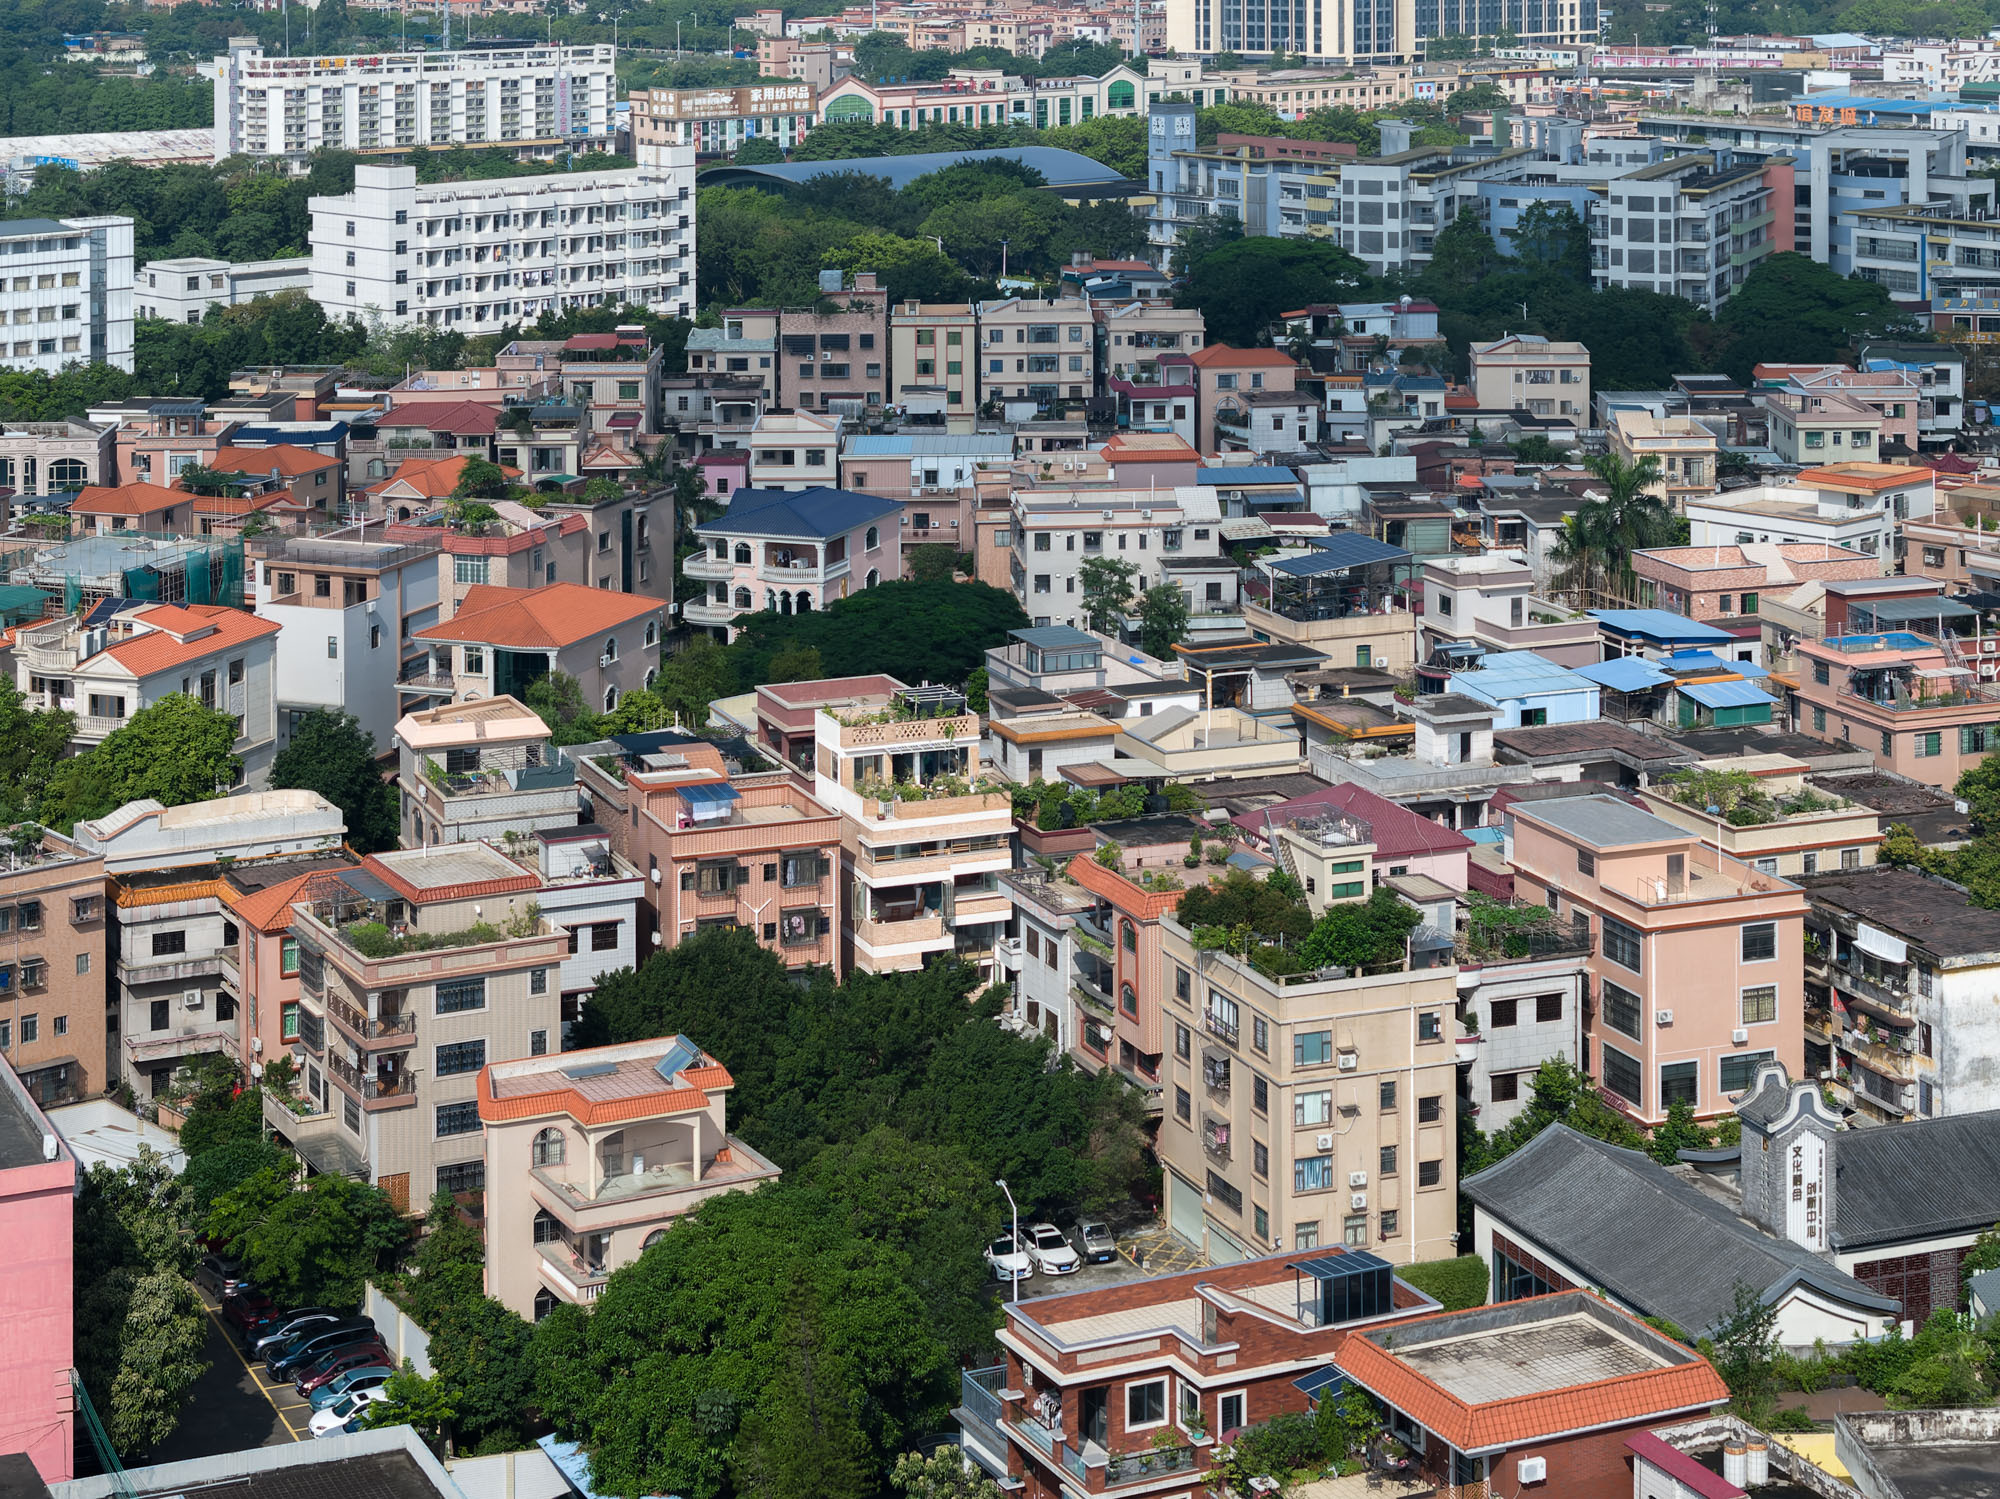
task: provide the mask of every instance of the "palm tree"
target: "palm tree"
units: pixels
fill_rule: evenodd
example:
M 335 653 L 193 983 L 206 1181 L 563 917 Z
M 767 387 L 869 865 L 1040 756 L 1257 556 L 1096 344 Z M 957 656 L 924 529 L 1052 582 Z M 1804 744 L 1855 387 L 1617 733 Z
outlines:
M 1637 586 L 1630 559 L 1634 550 L 1670 545 L 1677 539 L 1678 522 L 1668 504 L 1650 491 L 1663 477 L 1657 459 L 1648 457 L 1633 461 L 1611 453 L 1587 458 L 1584 465 L 1603 483 L 1603 497 L 1588 500 L 1568 519 L 1551 552 L 1566 592 L 1589 596 L 1612 594 L 1629 599 Z

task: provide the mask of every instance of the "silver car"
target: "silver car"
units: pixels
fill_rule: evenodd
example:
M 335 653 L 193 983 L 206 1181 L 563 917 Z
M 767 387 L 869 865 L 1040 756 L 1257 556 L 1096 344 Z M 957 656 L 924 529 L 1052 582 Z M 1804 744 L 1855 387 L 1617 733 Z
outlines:
M 1093 1264 L 1114 1262 L 1118 1256 L 1115 1239 L 1108 1227 L 1100 1221 L 1091 1220 L 1079 1223 L 1075 1231 L 1075 1242 L 1080 1245 L 1085 1262 Z

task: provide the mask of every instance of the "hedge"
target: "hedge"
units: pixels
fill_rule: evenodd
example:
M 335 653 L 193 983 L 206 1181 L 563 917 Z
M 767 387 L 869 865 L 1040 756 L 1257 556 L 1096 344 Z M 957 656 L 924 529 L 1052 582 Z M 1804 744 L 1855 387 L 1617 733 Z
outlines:
M 1486 1304 L 1489 1285 L 1488 1267 L 1479 1256 L 1470 1255 L 1401 1267 L 1396 1272 L 1399 1277 L 1435 1298 L 1447 1310 L 1462 1310 Z

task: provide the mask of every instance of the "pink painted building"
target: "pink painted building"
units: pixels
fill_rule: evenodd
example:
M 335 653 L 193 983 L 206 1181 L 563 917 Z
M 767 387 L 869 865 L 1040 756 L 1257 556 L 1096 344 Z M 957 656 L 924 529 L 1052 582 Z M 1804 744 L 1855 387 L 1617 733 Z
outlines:
M 717 448 L 701 455 L 692 464 L 701 482 L 700 497 L 713 503 L 726 504 L 736 491 L 747 486 L 750 454 L 746 448 Z
M 13 1246 L 0 1269 L 0 1312 L 8 1329 L 5 1356 L 0 1358 L 0 1451 L 26 1453 L 46 1483 L 66 1482 L 74 1476 L 73 1311 L 73 1203 L 78 1163 L 7 1064 L 0 1061 L 0 1237 Z
M 1801 641 L 1796 649 L 1796 729 L 1823 740 L 1845 741 L 1872 754 L 1878 766 L 1940 788 L 1954 787 L 1960 775 L 2000 747 L 2000 687 L 1980 682 L 1956 643 L 1927 632 L 1939 628 L 1932 618 L 1898 629 L 1835 635 L 1819 641 Z M 1954 601 L 1939 601 L 1942 607 L 1965 609 Z
M 1826 542 L 1766 544 L 1689 546 L 1637 550 L 1632 555 L 1632 568 L 1640 583 L 1640 605 L 1670 610 L 1698 621 L 1754 615 L 1761 595 L 1790 591 L 1805 582 L 1879 577 L 1880 559 Z
M 1703 1119 L 1727 1114 L 1765 1061 L 1779 1060 L 1796 1076 L 1803 1067 L 1803 937 L 1807 898 L 1799 887 L 1719 852 L 1692 833 L 1614 796 L 1600 794 L 1515 804 L 1508 809 L 1505 855 L 1516 869 L 1515 896 L 1528 904 L 1545 904 L 1591 946 L 1582 1058 L 1602 1097 L 1642 1127 L 1661 1124 L 1674 1103 L 1686 1102 Z

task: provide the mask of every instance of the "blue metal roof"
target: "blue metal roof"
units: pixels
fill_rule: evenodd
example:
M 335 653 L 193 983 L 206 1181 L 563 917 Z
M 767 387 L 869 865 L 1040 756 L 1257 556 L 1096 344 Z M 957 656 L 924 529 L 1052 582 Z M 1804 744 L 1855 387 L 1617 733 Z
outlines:
M 1661 658 L 1659 665 L 1672 670 L 1704 669 L 1733 671 L 1744 677 L 1762 678 L 1769 674 L 1766 668 L 1753 662 L 1728 660 L 1705 651 L 1677 651 Z
M 572 1491 L 582 1499 L 601 1499 L 593 1484 L 589 1456 L 579 1443 L 563 1441 L 551 1434 L 536 1439 L 537 1443 L 554 1464 Z M 653 1499 L 670 1499 L 670 1496 L 653 1496 Z
M 1709 709 L 1731 708 L 1773 704 L 1778 700 L 1748 681 L 1724 681 L 1719 682 L 1680 685 L 1678 692 Z
M 1624 692 L 1641 691 L 1671 681 L 1670 676 L 1648 659 L 1641 657 L 1623 657 L 1607 661 L 1592 663 L 1574 668 L 1577 674 L 1609 690 Z
M 727 511 L 720 517 L 696 525 L 697 534 L 716 536 L 750 535 L 825 540 L 902 510 L 901 501 L 821 486 L 798 491 L 753 488 L 736 490 Z
M 737 791 L 723 783 L 700 783 L 679 788 L 680 797 L 692 808 L 725 805 L 740 799 Z
M 1047 185 L 1054 188 L 1124 182 L 1123 175 L 1079 153 L 1041 145 L 1011 148 L 911 154 L 749 166 L 727 165 L 707 169 L 699 176 L 702 186 L 787 186 L 838 173 L 854 173 L 885 179 L 897 191 L 919 178 L 959 164 L 996 160 L 1013 161 L 1039 172 Z
M 1018 629 L 1009 632 L 1011 638 L 1019 640 L 1032 647 L 1043 650 L 1058 650 L 1088 647 L 1101 650 L 1103 642 L 1087 632 L 1067 626 L 1043 626 Z
M 1595 690 L 1595 682 L 1534 652 L 1514 651 L 1487 654 L 1477 669 L 1453 673 L 1451 689 L 1491 703 L 1528 696 Z
M 1593 609 L 1588 611 L 1604 628 L 1624 634 L 1644 636 L 1658 640 L 1708 642 L 1732 641 L 1737 638 L 1718 628 L 1700 623 L 1666 610 L 1656 609 L 1629 609 L 1615 610 Z
M 1196 469 L 1195 483 L 1221 488 L 1269 485 L 1298 485 L 1297 477 L 1290 469 L 1273 466 L 1245 466 Z
M 1324 537 L 1306 538 L 1313 551 L 1306 556 L 1287 559 L 1272 564 L 1273 570 L 1295 577 L 1316 576 L 1329 572 L 1381 562 L 1408 561 L 1414 555 L 1407 549 L 1391 545 L 1360 533 L 1346 532 Z

